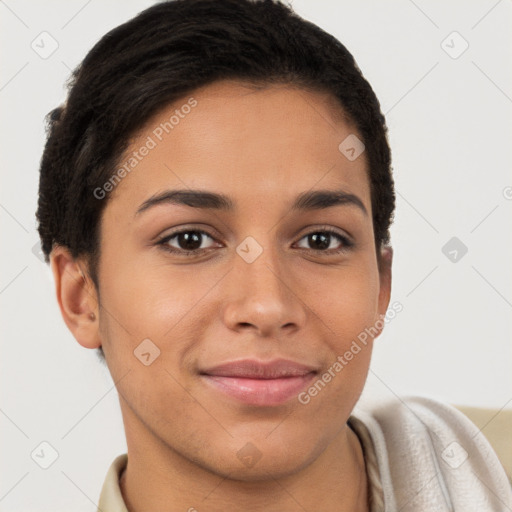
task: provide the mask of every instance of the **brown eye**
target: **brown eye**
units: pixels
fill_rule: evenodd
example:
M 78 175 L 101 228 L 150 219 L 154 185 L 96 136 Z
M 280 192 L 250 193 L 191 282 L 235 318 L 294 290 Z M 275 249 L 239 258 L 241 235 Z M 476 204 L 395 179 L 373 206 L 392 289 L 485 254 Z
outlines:
M 301 240 L 305 239 L 309 247 L 303 247 L 303 248 L 317 252 L 324 252 L 330 254 L 346 251 L 354 245 L 348 238 L 333 230 L 324 230 L 326 229 L 308 233 Z M 334 241 L 335 247 L 331 247 Z
M 158 242 L 165 250 L 174 253 L 187 255 L 188 254 L 198 254 L 211 248 L 212 247 L 201 247 L 205 239 L 205 237 L 214 240 L 209 234 L 204 231 L 198 230 L 192 230 L 188 229 L 173 233 L 165 237 Z

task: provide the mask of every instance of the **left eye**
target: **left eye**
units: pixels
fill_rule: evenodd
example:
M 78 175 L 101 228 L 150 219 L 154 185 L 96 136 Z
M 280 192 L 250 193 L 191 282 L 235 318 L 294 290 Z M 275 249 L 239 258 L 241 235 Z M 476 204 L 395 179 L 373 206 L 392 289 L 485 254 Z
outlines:
M 306 239 L 309 244 L 317 245 L 317 248 L 313 248 L 314 251 L 318 252 L 337 253 L 348 249 L 352 245 L 348 238 L 336 232 L 328 230 L 323 230 L 321 231 L 312 232 L 304 236 L 301 240 Z M 333 239 L 337 240 L 339 245 L 341 242 L 341 247 L 337 248 L 330 248 Z M 306 249 L 311 250 L 307 246 Z

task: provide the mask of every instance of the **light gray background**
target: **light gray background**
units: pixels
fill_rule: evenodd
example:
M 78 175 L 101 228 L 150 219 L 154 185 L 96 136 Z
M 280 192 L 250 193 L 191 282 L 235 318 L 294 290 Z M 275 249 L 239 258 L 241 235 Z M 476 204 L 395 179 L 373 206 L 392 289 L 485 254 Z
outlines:
M 512 189 L 511 163 L 512 85 L 512 0 L 444 1 L 375 1 L 293 0 L 295 11 L 338 37 L 353 54 L 379 98 L 389 126 L 397 197 L 396 220 L 391 233 L 395 253 L 392 301 L 399 301 L 403 308 L 376 343 L 369 379 L 363 396 L 419 394 L 458 404 L 512 409 L 511 277 Z M 0 63 L 1 155 L 0 221 L 2 241 L 0 287 L 1 334 L 0 401 L 1 454 L 0 511 L 94 511 L 108 465 L 126 448 L 116 392 L 107 370 L 94 353 L 79 346 L 65 326 L 56 303 L 52 273 L 31 251 L 38 239 L 34 214 L 37 201 L 38 165 L 45 140 L 43 116 L 65 99 L 64 83 L 73 69 L 102 35 L 153 3 L 141 0 L 117 2 L 93 0 L 47 1 L 0 0 L 0 37 L 3 50 Z M 41 469 L 29 455 L 45 440 L 57 450 L 59 457 L 49 469 Z M 56 51 L 44 60 L 30 46 L 45 30 L 59 43 Z M 441 250 L 455 236 L 469 249 L 453 263 Z M 464 44 L 455 31 L 470 45 L 467 50 L 455 59 Z

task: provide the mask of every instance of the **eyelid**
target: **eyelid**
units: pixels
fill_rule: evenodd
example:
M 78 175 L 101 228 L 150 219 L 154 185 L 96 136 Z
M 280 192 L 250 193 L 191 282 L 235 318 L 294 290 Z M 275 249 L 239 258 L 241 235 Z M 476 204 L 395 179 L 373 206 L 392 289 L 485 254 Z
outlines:
M 201 224 L 196 224 L 192 225 L 186 225 L 178 227 L 174 230 L 164 235 L 158 235 L 154 240 L 160 241 L 184 232 L 193 231 L 205 234 L 215 239 L 222 238 L 221 234 L 212 228 L 208 227 L 204 229 Z M 300 239 L 307 235 L 318 232 L 327 232 L 337 234 L 348 239 L 349 241 L 353 242 L 353 237 L 345 230 L 341 230 L 341 228 L 337 228 L 330 225 L 318 225 L 309 225 L 304 227 L 292 237 L 294 238 L 298 237 L 301 232 Z M 209 232 L 208 229 L 212 229 L 213 233 Z
M 327 232 L 331 233 L 336 234 L 345 238 L 350 242 L 354 242 L 353 236 L 345 230 L 340 229 L 342 228 L 337 228 L 333 226 L 325 224 L 324 225 L 320 224 L 321 225 L 308 225 L 298 232 L 301 233 L 300 238 L 302 238 L 307 235 L 318 232 Z
M 219 243 L 217 239 L 219 237 L 210 233 L 206 230 L 195 227 L 186 227 L 178 228 L 176 230 L 166 234 L 157 238 L 156 245 L 164 246 L 164 250 L 167 247 L 172 247 L 167 245 L 170 240 L 183 233 L 193 232 L 208 236 L 210 238 L 216 243 Z M 185 254 L 190 253 L 200 254 L 211 249 L 212 248 L 198 249 L 188 251 L 184 249 L 170 248 L 172 249 L 166 249 L 170 252 Z

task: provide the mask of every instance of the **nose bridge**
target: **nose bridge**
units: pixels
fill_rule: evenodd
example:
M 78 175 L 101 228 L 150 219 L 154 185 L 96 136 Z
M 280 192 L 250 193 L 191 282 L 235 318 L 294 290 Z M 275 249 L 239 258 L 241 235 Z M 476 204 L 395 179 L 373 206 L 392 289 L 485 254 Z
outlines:
M 240 275 L 246 283 L 245 287 L 253 297 L 258 296 L 260 300 L 268 299 L 273 300 L 283 297 L 283 281 L 284 277 L 281 272 L 282 263 L 278 248 L 274 245 L 270 235 L 265 237 L 264 244 L 260 245 L 255 238 L 249 237 L 237 247 L 237 253 L 238 257 L 235 264 Z
M 269 334 L 273 332 L 277 337 L 281 328 L 292 326 L 298 327 L 304 320 L 304 313 L 301 303 L 291 289 L 290 276 L 286 270 L 286 263 L 272 237 L 272 232 L 247 237 L 237 246 L 232 277 L 234 284 L 231 292 L 232 296 L 227 298 L 228 306 L 225 311 L 226 316 L 225 320 L 233 329 L 243 325 L 250 324 L 262 334 Z

